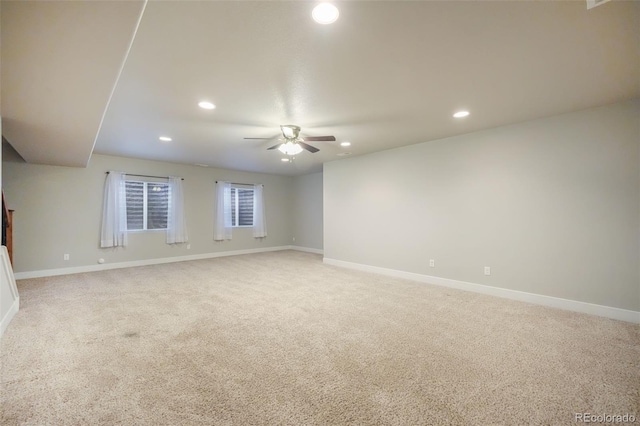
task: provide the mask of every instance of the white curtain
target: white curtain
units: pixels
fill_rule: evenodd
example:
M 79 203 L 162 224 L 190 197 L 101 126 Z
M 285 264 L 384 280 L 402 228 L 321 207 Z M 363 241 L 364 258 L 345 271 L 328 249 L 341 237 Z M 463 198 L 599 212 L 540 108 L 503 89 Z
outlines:
M 188 238 L 185 213 L 184 210 L 184 196 L 182 183 L 182 179 L 178 177 L 169 177 L 169 201 L 168 212 L 167 235 L 166 240 L 167 244 L 178 244 L 188 242 Z
M 215 241 L 231 240 L 232 236 L 231 198 L 231 183 L 229 182 L 218 181 L 216 184 L 216 205 L 215 212 L 214 237 Z
M 100 247 L 104 248 L 108 247 L 127 246 L 127 241 L 126 191 L 125 184 L 125 173 L 110 171 L 107 176 L 105 184 Z
M 253 220 L 254 218 L 253 236 L 256 238 L 263 238 L 267 236 L 266 222 L 265 209 L 264 197 L 263 192 L 263 185 L 256 184 L 254 187 L 254 199 Z

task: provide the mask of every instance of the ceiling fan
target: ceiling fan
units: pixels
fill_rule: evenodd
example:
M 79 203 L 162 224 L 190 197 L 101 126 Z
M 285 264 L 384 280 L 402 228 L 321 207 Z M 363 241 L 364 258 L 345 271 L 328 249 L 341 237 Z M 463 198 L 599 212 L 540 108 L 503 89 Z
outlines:
M 313 142 L 332 141 L 336 140 L 334 136 L 318 136 L 314 137 L 308 136 L 303 138 L 299 136 L 300 131 L 300 127 L 295 125 L 280 125 L 283 137 L 279 139 L 282 142 L 268 148 L 266 150 L 272 150 L 276 148 L 286 155 L 298 155 L 303 149 L 313 153 L 317 152 L 320 150 L 304 142 L 306 141 Z M 274 139 L 272 138 L 243 138 L 246 139 Z

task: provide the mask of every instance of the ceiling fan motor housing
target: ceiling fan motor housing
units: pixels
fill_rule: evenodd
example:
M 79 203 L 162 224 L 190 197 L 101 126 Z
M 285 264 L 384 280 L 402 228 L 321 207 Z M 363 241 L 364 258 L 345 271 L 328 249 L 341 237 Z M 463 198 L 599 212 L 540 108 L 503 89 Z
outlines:
M 300 127 L 295 125 L 280 125 L 284 138 L 288 140 L 297 140 L 299 137 Z

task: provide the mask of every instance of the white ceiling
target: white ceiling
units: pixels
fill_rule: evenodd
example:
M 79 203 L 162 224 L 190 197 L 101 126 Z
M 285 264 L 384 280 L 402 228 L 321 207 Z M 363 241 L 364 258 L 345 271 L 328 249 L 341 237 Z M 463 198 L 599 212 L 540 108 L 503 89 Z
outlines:
M 585 2 L 401 2 L 336 2 L 341 16 L 335 24 L 324 26 L 311 21 L 311 11 L 316 2 L 184 2 L 150 1 L 145 7 L 129 56 L 125 56 L 143 5 L 139 2 L 2 2 L 2 108 L 4 136 L 28 162 L 85 166 L 92 152 L 270 173 L 296 175 L 321 170 L 323 162 L 339 159 L 338 154 L 348 150 L 353 156 L 609 103 L 640 96 L 640 2 L 613 1 L 587 11 Z M 334 135 L 338 141 L 310 143 L 322 150 L 315 154 L 303 152 L 291 164 L 281 163 L 281 153 L 265 149 L 278 141 L 246 140 L 242 138 L 278 136 L 280 124 L 298 124 L 305 136 Z M 207 99 L 218 105 L 214 111 L 201 110 L 196 104 Z M 452 112 L 467 108 L 472 114 L 463 120 L 452 119 Z M 108 106 L 109 95 L 125 57 L 126 61 Z M 339 141 L 352 141 L 350 149 L 340 148 Z M 159 142 L 161 134 L 174 138 L 170 143 Z
M 101 120 L 142 7 L 143 2 L 56 2 L 4 1 L 0 3 L 1 19 L 1 106 L 3 135 L 28 162 L 77 166 L 85 166 L 91 154 Z

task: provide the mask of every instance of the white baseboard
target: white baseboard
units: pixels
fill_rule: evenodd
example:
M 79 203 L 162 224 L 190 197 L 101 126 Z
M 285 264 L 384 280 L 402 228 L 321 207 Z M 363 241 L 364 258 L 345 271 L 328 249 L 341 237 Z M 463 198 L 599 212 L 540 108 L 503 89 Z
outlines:
M 114 263 L 108 264 L 100 264 L 74 267 L 22 272 L 15 273 L 16 280 L 82 273 L 124 268 L 187 261 L 248 254 L 287 250 L 292 249 L 292 246 L 278 246 L 272 247 L 207 253 L 194 255 L 149 259 Z
M 640 312 L 554 297 L 495 287 L 479 284 L 397 270 L 378 267 L 332 259 L 326 257 L 322 260 L 325 264 L 384 275 L 399 278 L 446 287 L 505 298 L 529 303 L 599 316 L 632 323 L 640 324 Z
M 7 249 L 4 245 L 0 250 L 0 295 L 1 293 L 0 300 L 0 314 L 1 318 L 0 323 L 0 338 L 3 335 L 9 324 L 19 309 L 19 295 L 15 280 Z M 9 298 L 9 303 L 4 299 L 5 298 Z
M 292 245 L 294 246 L 290 246 L 290 249 L 298 251 L 306 252 L 323 255 L 323 253 L 324 253 L 322 249 L 317 249 Z

